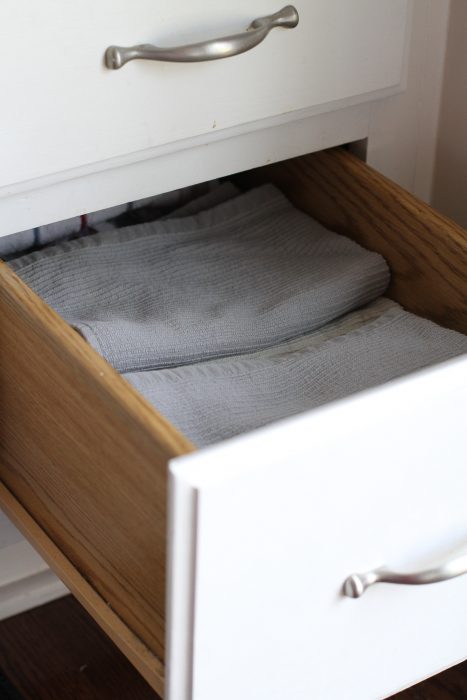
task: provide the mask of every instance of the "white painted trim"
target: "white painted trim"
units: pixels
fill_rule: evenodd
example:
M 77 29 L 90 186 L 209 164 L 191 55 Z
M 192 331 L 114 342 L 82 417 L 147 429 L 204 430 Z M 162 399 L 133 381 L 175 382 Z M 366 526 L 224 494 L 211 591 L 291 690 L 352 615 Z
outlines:
M 404 66 L 401 82 L 386 88 L 319 105 L 251 122 L 166 144 L 137 151 L 90 163 L 70 169 L 52 173 L 31 179 L 0 186 L 0 198 L 8 197 L 35 189 L 39 189 L 68 180 L 98 173 L 111 169 L 128 166 L 141 161 L 150 160 L 184 151 L 202 146 L 208 146 L 219 141 L 223 141 L 249 134 L 303 121 L 318 116 L 344 110 L 358 105 L 372 102 L 399 94 L 406 88 L 407 60 L 404 58 Z
M 159 151 L 154 156 L 125 164 L 112 163 L 112 167 L 102 170 L 102 164 L 97 164 L 95 172 L 69 171 L 69 180 L 63 173 L 61 182 L 51 182 L 42 177 L 42 186 L 0 198 L 1 236 L 81 214 L 183 187 L 340 144 L 365 138 L 368 134 L 370 102 L 348 108 L 234 136 L 166 153 Z
M 42 559 L 26 541 L 21 541 L 0 549 L 0 620 L 4 619 L 61 597 L 70 593 L 64 585 L 53 573 Z
M 169 483 L 169 542 L 167 577 L 167 594 L 166 611 L 167 615 L 166 636 L 166 686 L 168 698 L 183 698 L 192 696 L 193 666 L 193 642 L 195 607 L 195 586 L 197 546 L 197 518 L 198 506 L 197 493 L 190 485 L 177 481 L 176 467 L 172 470 L 173 460 L 169 465 L 170 476 Z

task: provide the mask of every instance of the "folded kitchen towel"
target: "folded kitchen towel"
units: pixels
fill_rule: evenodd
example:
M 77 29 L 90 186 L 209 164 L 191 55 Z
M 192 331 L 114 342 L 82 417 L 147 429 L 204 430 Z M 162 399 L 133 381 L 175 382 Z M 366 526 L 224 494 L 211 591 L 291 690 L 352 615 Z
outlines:
M 273 185 L 264 185 L 194 216 L 142 224 L 63 243 L 11 261 L 12 269 L 88 340 L 119 371 L 147 370 L 180 365 L 215 357 L 254 351 L 311 331 L 376 298 L 384 292 L 389 280 L 388 266 L 380 255 L 366 250 L 349 239 L 329 231 L 305 214 L 295 209 Z
M 125 374 L 126 379 L 159 411 L 198 446 L 205 446 L 380 384 L 418 369 L 467 353 L 467 336 L 442 328 L 431 322 L 406 312 L 395 303 L 383 298 L 360 311 L 351 313 L 319 330 L 295 340 L 252 354 L 221 359 L 164 370 Z

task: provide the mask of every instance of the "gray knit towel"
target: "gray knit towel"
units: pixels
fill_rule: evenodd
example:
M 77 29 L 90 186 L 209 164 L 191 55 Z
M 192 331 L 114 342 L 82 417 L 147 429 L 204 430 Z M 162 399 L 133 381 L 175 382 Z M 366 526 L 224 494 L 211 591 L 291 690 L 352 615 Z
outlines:
M 389 270 L 383 258 L 344 237 L 329 231 L 305 214 L 295 209 L 273 185 L 265 185 L 195 216 L 143 224 L 68 242 L 11 261 L 12 268 L 63 317 L 79 331 L 118 371 L 155 369 L 257 350 L 316 329 L 349 311 L 368 303 L 383 293 L 389 281 Z
M 440 327 L 429 321 L 406 312 L 395 303 L 383 298 L 364 309 L 350 314 L 320 330 L 284 344 L 248 355 L 233 357 L 165 370 L 126 374 L 126 379 L 161 413 L 198 446 L 205 446 L 380 384 L 418 369 L 467 353 L 467 336 Z

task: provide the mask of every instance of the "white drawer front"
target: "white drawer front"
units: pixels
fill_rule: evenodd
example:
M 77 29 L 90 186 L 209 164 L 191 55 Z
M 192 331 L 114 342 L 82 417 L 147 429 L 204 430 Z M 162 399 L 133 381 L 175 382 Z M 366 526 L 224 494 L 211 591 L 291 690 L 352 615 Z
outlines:
M 467 657 L 467 576 L 425 586 L 375 584 L 359 600 L 344 597 L 341 586 L 348 575 L 383 565 L 402 571 L 423 570 L 467 550 L 467 429 L 467 359 L 463 358 L 179 460 L 172 462 L 172 541 L 168 696 L 170 700 L 276 700 L 374 700 L 390 694 Z
M 218 131 L 272 117 L 288 120 L 296 110 L 331 109 L 337 100 L 348 104 L 370 99 L 379 93 L 398 90 L 403 76 L 404 50 L 409 0 L 312 0 L 296 0 L 301 22 L 295 29 L 274 29 L 261 45 L 249 52 L 226 60 L 189 64 L 135 61 L 116 71 L 106 69 L 102 60 L 107 46 L 151 43 L 163 46 L 182 44 L 241 31 L 255 18 L 280 10 L 282 0 L 238 0 L 234 3 L 205 0 L 170 2 L 166 0 L 110 0 L 74 2 L 3 0 L 0 11 L 0 30 L 3 50 L 0 72 L 4 98 L 0 120 L 0 187 L 120 157 L 126 162 L 139 159 L 150 149 L 192 137 L 213 138 Z

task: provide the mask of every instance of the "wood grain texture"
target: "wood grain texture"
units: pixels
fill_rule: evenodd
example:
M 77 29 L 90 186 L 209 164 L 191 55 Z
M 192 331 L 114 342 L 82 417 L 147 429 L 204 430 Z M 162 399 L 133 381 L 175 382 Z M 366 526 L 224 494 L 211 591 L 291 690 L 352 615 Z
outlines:
M 76 569 L 58 548 L 54 544 L 42 529 L 30 516 L 6 487 L 0 483 L 0 507 L 28 540 L 33 543 L 38 552 L 63 581 L 71 592 L 83 607 L 153 688 L 162 696 L 164 695 L 164 684 L 165 676 L 163 664 L 128 627 Z
M 273 182 L 282 190 L 294 205 L 311 215 L 329 228 L 352 238 L 366 248 L 376 251 L 383 255 L 391 268 L 392 277 L 388 295 L 408 310 L 452 329 L 467 333 L 467 231 L 445 217 L 372 169 L 353 155 L 342 149 L 331 149 L 252 171 L 244 176 L 243 181 L 249 184 L 268 181 Z
M 193 450 L 192 445 L 165 420 L 76 333 L 4 264 L 0 264 L 0 397 L 2 409 L 0 419 L 0 478 L 77 570 L 156 656 L 163 660 L 164 648 L 166 517 L 166 480 L 168 459 Z

